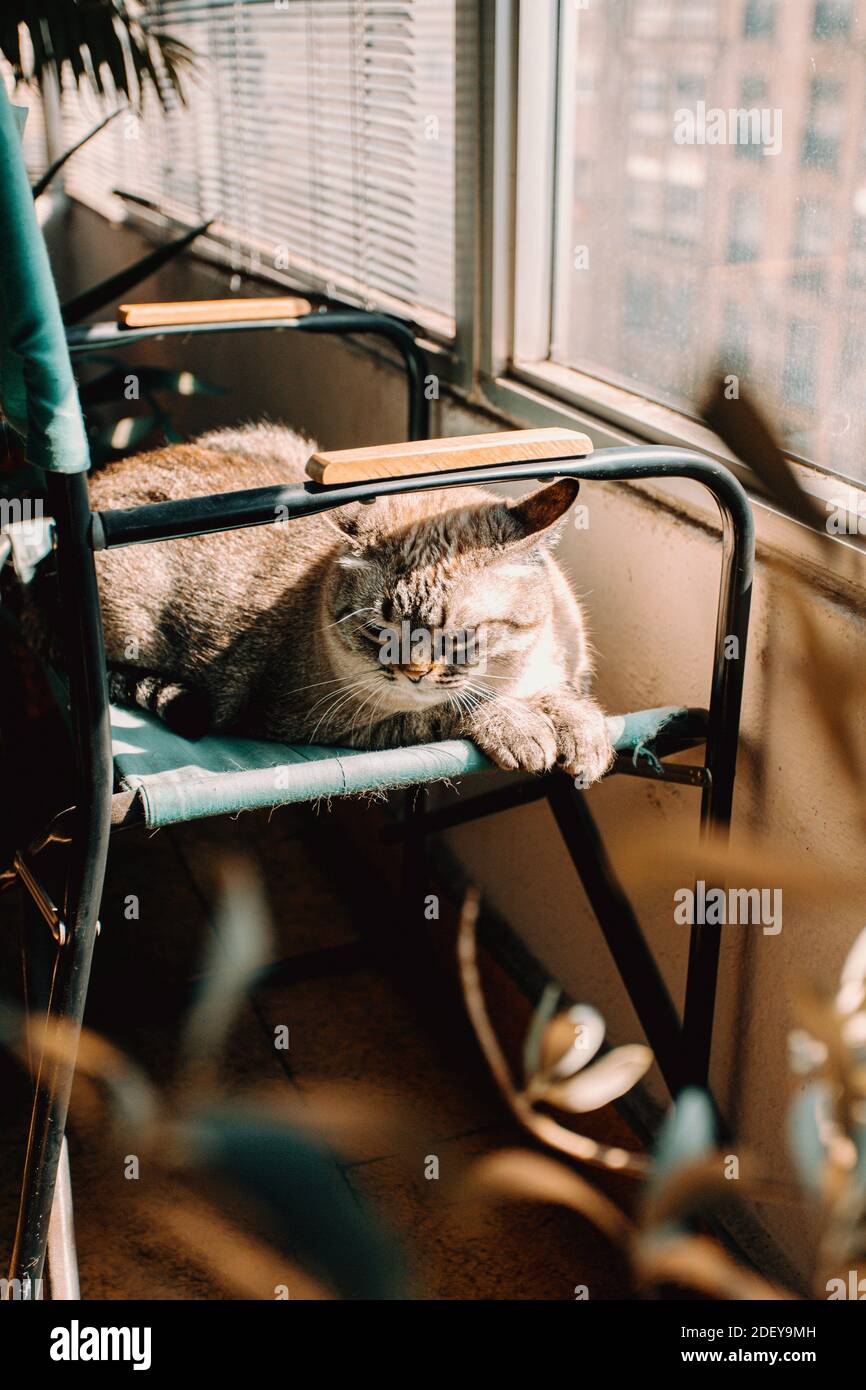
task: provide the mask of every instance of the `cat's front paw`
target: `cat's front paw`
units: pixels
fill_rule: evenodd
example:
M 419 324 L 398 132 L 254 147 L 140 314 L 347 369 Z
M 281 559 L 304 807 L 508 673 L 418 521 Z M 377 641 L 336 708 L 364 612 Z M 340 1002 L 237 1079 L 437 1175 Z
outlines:
M 567 693 L 554 693 L 544 699 L 542 709 L 550 720 L 555 731 L 557 747 L 556 762 L 569 776 L 580 779 L 581 787 L 587 787 L 602 778 L 609 769 L 614 759 L 614 751 L 608 732 L 606 719 L 602 710 L 595 702 Z
M 475 720 L 469 732 L 470 736 L 484 754 L 497 766 L 506 771 L 522 771 L 539 774 L 548 771 L 557 764 L 557 735 L 551 719 L 543 712 L 526 707 L 513 712 L 498 706 L 484 718 Z

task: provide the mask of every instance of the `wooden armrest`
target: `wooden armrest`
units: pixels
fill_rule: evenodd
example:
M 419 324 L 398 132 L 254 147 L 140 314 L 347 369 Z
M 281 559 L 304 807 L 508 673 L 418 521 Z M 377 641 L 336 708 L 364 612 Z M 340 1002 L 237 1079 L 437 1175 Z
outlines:
M 585 434 L 560 428 L 518 430 L 319 453 L 309 460 L 306 471 L 317 483 L 327 485 L 344 484 L 359 481 L 489 466 L 587 455 L 593 451 L 592 441 Z
M 118 310 L 118 321 L 123 328 L 137 328 L 209 323 L 224 323 L 267 320 L 281 318 L 296 318 L 311 312 L 311 304 L 301 297 L 264 297 L 209 300 L 121 304 Z

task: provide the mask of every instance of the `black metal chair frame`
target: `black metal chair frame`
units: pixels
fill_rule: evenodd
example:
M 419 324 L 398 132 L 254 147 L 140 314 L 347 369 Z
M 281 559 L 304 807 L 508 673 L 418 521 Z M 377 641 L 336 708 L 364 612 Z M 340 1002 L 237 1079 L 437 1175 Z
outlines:
M 586 482 L 684 478 L 700 483 L 714 496 L 722 521 L 721 575 L 703 764 L 687 766 L 662 762 L 656 770 L 620 759 L 614 770 L 700 788 L 703 833 L 724 836 L 731 817 L 754 554 L 753 522 L 747 495 L 732 474 L 717 461 L 680 448 L 647 447 L 604 449 L 590 456 L 464 470 L 331 487 L 311 483 L 222 494 L 99 513 L 90 511 L 86 474 L 51 474 L 48 479 L 48 503 L 55 525 L 60 611 L 74 746 L 75 808 L 62 814 L 41 839 L 68 841 L 66 891 L 47 1008 L 47 1028 L 79 1029 L 84 1013 L 111 830 L 135 818 L 129 792 L 115 794 L 104 646 L 94 560 L 97 550 L 271 523 L 278 505 L 291 520 L 388 494 L 569 476 Z M 687 1083 L 707 1084 L 721 929 L 707 925 L 692 926 L 682 1023 L 628 900 L 610 864 L 584 796 L 563 773 L 516 782 L 436 810 L 418 809 L 390 833 L 405 841 L 407 855 L 416 855 L 427 836 L 446 827 L 546 798 L 672 1095 Z M 41 1279 L 74 1068 L 60 1050 L 48 1047 L 38 1068 L 10 1278 L 28 1290 Z M 410 438 L 429 435 L 425 357 L 408 326 L 389 316 L 342 311 L 307 315 L 300 319 L 132 330 L 105 323 L 68 332 L 72 356 L 154 338 L 210 332 L 278 330 L 378 334 L 400 351 L 407 371 Z M 58 917 L 29 867 L 20 877 L 44 915 Z M 685 746 L 662 738 L 655 747 L 660 754 Z M 726 638 L 737 638 L 737 659 L 726 659 Z

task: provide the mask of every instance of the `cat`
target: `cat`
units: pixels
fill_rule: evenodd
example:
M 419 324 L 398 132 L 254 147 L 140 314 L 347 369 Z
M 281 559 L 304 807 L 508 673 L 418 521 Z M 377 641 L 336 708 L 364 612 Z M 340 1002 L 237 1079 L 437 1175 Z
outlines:
M 138 545 L 96 553 L 112 700 L 145 707 L 188 738 L 213 729 L 292 743 L 305 741 L 359 748 L 383 748 L 453 737 L 468 737 L 500 768 L 540 773 L 557 766 L 588 784 L 604 776 L 613 756 L 603 711 L 587 691 L 591 663 L 582 610 L 551 551 L 578 485 L 562 478 L 512 502 L 473 487 L 387 497 L 300 519 L 207 536 Z M 98 510 L 305 480 L 304 466 L 316 446 L 284 427 L 267 424 L 224 430 L 114 463 L 90 478 L 91 505 Z

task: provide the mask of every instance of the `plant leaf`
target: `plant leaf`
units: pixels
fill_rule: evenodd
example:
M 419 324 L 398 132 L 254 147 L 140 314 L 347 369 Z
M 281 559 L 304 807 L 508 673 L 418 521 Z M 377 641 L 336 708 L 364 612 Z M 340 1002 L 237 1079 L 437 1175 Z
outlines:
M 524 1076 L 527 1082 L 538 1072 L 543 1037 L 546 1029 L 554 1013 L 562 992 L 560 986 L 554 982 L 549 982 L 545 987 L 532 1016 L 524 1044 L 523 1059 Z
M 635 1257 L 638 1274 L 646 1282 L 652 1284 L 671 1283 L 696 1290 L 708 1297 L 717 1299 L 773 1301 L 789 1299 L 793 1296 L 739 1266 L 710 1239 L 703 1236 L 689 1236 L 671 1240 L 639 1243 Z
M 220 871 L 221 889 L 213 935 L 203 965 L 204 975 L 201 991 L 187 1018 L 181 1052 L 189 1062 L 211 1064 L 224 1046 L 230 1029 L 249 988 L 265 963 L 270 939 L 269 916 L 259 880 L 244 859 L 236 858 L 223 863 Z
M 726 1177 L 724 1169 L 729 1157 L 719 1150 L 687 1161 L 667 1173 L 663 1182 L 654 1185 L 647 1195 L 643 1212 L 643 1225 L 650 1229 L 667 1226 L 684 1229 L 695 1219 L 712 1215 L 732 1202 L 748 1194 L 748 1187 L 754 1175 L 751 1162 L 738 1154 L 739 1168 L 737 1177 Z
M 45 171 L 33 186 L 33 195 L 36 199 L 45 191 L 57 174 L 70 158 L 120 114 L 126 107 L 120 106 L 103 118 L 75 143 L 61 154 Z
M 79 386 L 79 398 L 83 406 L 90 406 L 123 400 L 126 383 L 131 374 L 137 378 L 142 393 L 165 390 L 180 396 L 225 394 L 225 388 L 210 383 L 196 376 L 192 372 L 147 365 L 138 365 L 132 368 L 127 365 L 110 370 Z
M 826 1166 L 828 1161 L 828 1128 L 833 1122 L 832 1088 L 826 1080 L 815 1080 L 806 1085 L 793 1101 L 788 1110 L 787 1127 L 789 1146 L 801 1183 L 809 1191 L 816 1194 L 823 1192 Z
M 132 448 L 137 448 L 160 424 L 159 417 L 149 414 L 124 417 L 108 425 L 94 429 L 90 434 L 91 450 L 97 458 L 105 458 Z
M 349 1187 L 332 1154 L 317 1141 L 258 1112 L 253 1106 L 221 1105 L 193 1117 L 178 1130 L 178 1137 L 193 1170 L 208 1174 L 247 1199 L 265 1219 L 276 1247 L 346 1298 L 386 1300 L 405 1298 L 402 1262 L 393 1243 L 366 1214 Z
M 694 1086 L 682 1091 L 664 1119 L 655 1142 L 652 1187 L 662 1186 L 670 1174 L 682 1166 L 704 1157 L 714 1148 L 716 1136 L 716 1115 L 711 1101 L 705 1092 Z
M 129 266 L 73 297 L 62 305 L 61 310 L 64 323 L 68 326 L 75 324 L 105 305 L 117 299 L 177 256 L 212 224 L 208 219 L 171 241 L 159 246 Z
M 554 1020 L 542 1048 L 542 1069 L 548 1071 L 555 1079 L 564 1079 L 574 1075 L 588 1065 L 597 1054 L 604 1040 L 605 1032 L 605 1023 L 600 1013 L 589 1005 L 577 1004 Z M 555 1035 L 553 1031 L 553 1024 L 557 1025 Z M 563 1040 L 567 1046 L 561 1048 Z
M 139 108 L 144 87 L 149 86 L 164 109 L 168 90 L 184 100 L 184 78 L 196 68 L 195 52 L 179 38 L 150 27 L 141 8 L 120 0 L 41 0 L 39 7 L 25 6 L 22 13 L 0 19 L 0 48 L 22 80 L 40 82 L 45 71 L 55 69 L 60 77 L 68 63 L 77 83 L 85 79 L 98 95 L 105 95 L 104 68 L 111 72 L 113 86 Z M 23 70 L 18 35 L 18 22 L 26 24 L 32 41 L 33 59 L 27 70 Z M 49 35 L 50 48 L 46 46 L 45 34 Z
M 613 1049 L 591 1066 L 566 1080 L 548 1085 L 538 1094 L 540 1098 L 559 1109 L 573 1113 L 584 1113 L 598 1109 L 625 1094 L 646 1074 L 654 1060 L 652 1051 L 644 1045 L 630 1044 Z
M 848 1014 L 861 1007 L 866 993 L 866 926 L 858 935 L 849 951 L 843 964 L 840 976 L 840 988 L 836 998 L 836 1007 L 841 1013 Z
M 461 1188 L 464 1194 L 552 1203 L 577 1211 L 618 1245 L 625 1245 L 633 1231 L 631 1223 L 617 1206 L 585 1180 L 558 1161 L 527 1150 L 505 1149 L 489 1155 L 474 1163 L 462 1181 Z
M 823 1066 L 828 1060 L 828 1049 L 826 1043 L 815 1039 L 804 1029 L 796 1028 L 789 1031 L 788 1040 L 789 1062 L 792 1071 L 804 1076 Z

